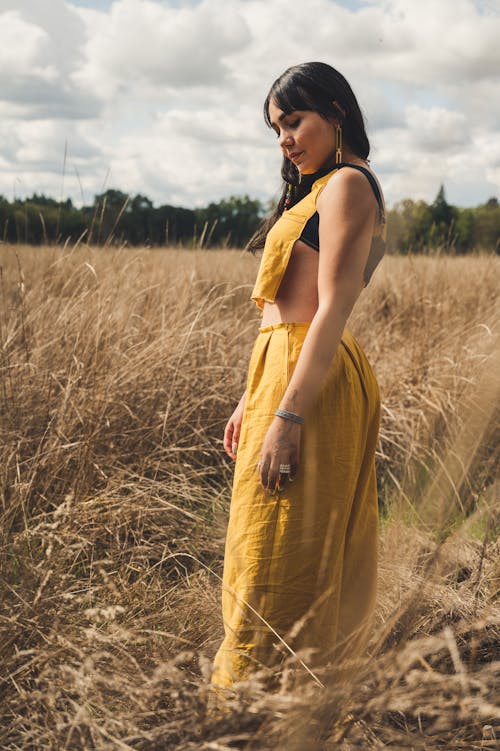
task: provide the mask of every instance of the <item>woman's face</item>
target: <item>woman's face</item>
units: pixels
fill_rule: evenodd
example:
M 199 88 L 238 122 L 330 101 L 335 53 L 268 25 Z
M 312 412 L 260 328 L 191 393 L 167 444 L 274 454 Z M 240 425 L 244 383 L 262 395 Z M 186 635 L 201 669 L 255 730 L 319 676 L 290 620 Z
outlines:
M 296 110 L 286 115 L 271 98 L 269 105 L 269 116 L 273 130 L 277 133 L 281 150 L 286 157 L 291 160 L 302 174 L 311 174 L 322 168 L 335 164 L 336 130 L 336 122 L 328 121 L 317 112 L 309 110 Z

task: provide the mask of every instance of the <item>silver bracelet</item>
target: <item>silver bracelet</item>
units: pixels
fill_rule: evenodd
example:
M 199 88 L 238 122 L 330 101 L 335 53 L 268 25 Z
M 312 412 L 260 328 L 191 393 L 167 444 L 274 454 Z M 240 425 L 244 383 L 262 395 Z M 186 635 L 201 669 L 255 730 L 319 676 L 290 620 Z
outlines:
M 304 418 L 299 415 L 289 411 L 282 409 L 277 409 L 274 414 L 285 419 L 289 420 L 298 424 L 304 424 Z

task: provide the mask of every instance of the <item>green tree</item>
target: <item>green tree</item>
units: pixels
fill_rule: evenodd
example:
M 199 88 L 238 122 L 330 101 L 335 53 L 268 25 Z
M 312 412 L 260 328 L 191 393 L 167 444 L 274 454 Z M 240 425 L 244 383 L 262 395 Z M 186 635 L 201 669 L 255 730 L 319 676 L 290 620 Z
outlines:
M 259 200 L 252 199 L 247 195 L 243 196 L 231 196 L 227 199 L 223 199 L 217 203 L 210 203 L 206 208 L 197 210 L 196 214 L 199 231 L 205 233 L 206 240 L 205 245 L 218 245 L 223 244 L 227 246 L 244 247 L 260 222 L 263 212 L 263 206 Z
M 455 222 L 454 235 L 454 244 L 458 253 L 462 254 L 467 252 L 475 245 L 476 223 L 476 210 L 472 208 L 457 209 L 457 217 Z
M 433 203 L 430 207 L 430 213 L 432 221 L 428 236 L 428 244 L 433 247 L 442 246 L 449 248 L 453 245 L 453 235 L 454 227 L 458 214 L 458 210 L 446 201 L 444 185 L 441 185 L 437 195 Z
M 492 196 L 485 204 L 480 206 L 475 209 L 475 221 L 474 244 L 478 247 L 485 250 L 491 250 L 500 254 L 500 206 L 497 198 Z
M 97 194 L 94 199 L 93 214 L 89 230 L 89 240 L 94 241 L 98 244 L 109 241 L 116 232 L 119 223 L 130 199 L 129 195 L 117 189 L 109 189 L 101 194 Z
M 388 238 L 394 252 L 406 253 L 411 252 L 421 252 L 428 247 L 430 230 L 432 226 L 432 215 L 429 205 L 424 201 L 414 201 L 410 199 L 406 199 L 396 204 L 393 210 L 388 213 Z M 394 227 L 395 238 L 391 239 Z

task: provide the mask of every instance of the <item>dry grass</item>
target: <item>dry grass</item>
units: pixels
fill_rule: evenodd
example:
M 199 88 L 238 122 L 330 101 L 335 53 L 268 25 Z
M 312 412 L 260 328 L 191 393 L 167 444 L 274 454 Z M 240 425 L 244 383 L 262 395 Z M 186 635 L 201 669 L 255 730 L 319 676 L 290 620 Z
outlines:
M 232 469 L 221 450 L 221 430 L 241 392 L 258 318 L 248 299 L 257 260 L 235 251 L 39 249 L 1 247 L 1 425 L 1 642 L 0 747 L 7 749 L 139 749 L 143 751 L 244 748 L 313 751 L 321 749 L 491 749 L 500 746 L 495 689 L 499 678 L 498 535 L 498 303 L 499 260 L 491 256 L 463 258 L 387 258 L 360 300 L 351 323 L 378 373 L 384 406 L 379 457 L 382 515 L 378 620 L 370 657 L 337 673 L 321 675 L 326 691 L 306 682 L 291 659 L 274 694 L 258 676 L 235 696 L 230 713 L 207 713 L 207 683 L 211 659 L 220 640 L 219 580 Z

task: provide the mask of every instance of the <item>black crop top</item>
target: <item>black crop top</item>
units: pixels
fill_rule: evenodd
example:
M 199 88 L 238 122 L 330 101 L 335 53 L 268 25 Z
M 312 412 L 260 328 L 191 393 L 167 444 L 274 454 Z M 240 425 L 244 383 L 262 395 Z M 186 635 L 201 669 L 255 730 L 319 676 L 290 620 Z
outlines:
M 319 251 L 319 215 L 316 211 L 306 223 L 299 239 L 317 251 Z M 338 169 L 347 166 L 351 167 L 360 171 L 366 176 L 372 188 L 379 207 L 379 215 L 382 222 L 385 221 L 384 216 L 384 207 L 380 190 L 376 181 L 370 171 L 363 166 L 349 163 L 341 163 L 335 166 Z

